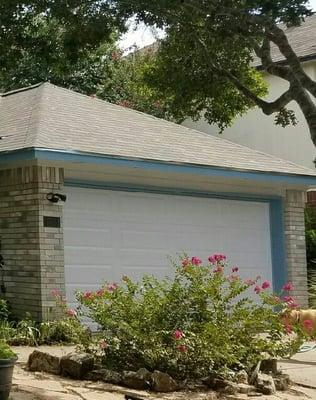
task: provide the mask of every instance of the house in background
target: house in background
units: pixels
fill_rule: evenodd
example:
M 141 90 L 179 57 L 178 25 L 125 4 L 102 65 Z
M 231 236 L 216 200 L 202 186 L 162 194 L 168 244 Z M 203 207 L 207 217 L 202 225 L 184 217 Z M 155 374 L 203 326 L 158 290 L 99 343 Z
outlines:
M 287 107 L 294 110 L 298 121 L 297 126 L 290 126 L 283 128 L 274 124 L 274 115 L 270 116 L 264 115 L 261 110 L 255 108 L 242 117 L 236 119 L 233 125 L 224 131 L 222 135 L 218 136 L 218 128 L 214 125 L 210 125 L 203 120 L 196 122 L 189 120 L 185 121 L 183 125 L 192 128 L 220 137 L 230 140 L 234 142 L 296 163 L 311 168 L 315 168 L 314 161 L 316 157 L 316 150 L 314 145 L 311 140 L 309 131 L 303 115 L 296 103 L 292 102 Z M 299 27 L 288 28 L 286 32 L 290 43 L 303 64 L 304 70 L 308 73 L 311 78 L 316 79 L 316 13 L 312 16 L 305 19 L 307 20 Z M 287 82 L 265 72 L 263 74 L 264 78 L 268 84 L 269 88 L 269 95 L 267 99 L 272 101 L 280 96 L 288 87 Z M 282 63 L 284 58 L 275 46 L 271 47 L 273 60 Z M 260 62 L 257 58 L 253 64 L 260 69 Z
M 138 280 L 145 273 L 161 277 L 171 273 L 168 258 L 184 251 L 205 259 L 214 252 L 226 253 L 232 264 L 240 266 L 242 279 L 259 276 L 272 281 L 275 290 L 279 290 L 286 280 L 294 281 L 296 297 L 302 306 L 307 304 L 307 283 L 304 226 L 305 191 L 316 184 L 316 171 L 210 135 L 45 83 L 4 94 L 0 98 L 0 229 L 1 251 L 5 266 L 4 275 L 7 297 L 17 315 L 22 316 L 28 310 L 39 320 L 53 318 L 56 307 L 50 291 L 57 288 L 66 293 L 69 304 L 74 304 L 74 290 L 96 290 L 104 279 L 117 282 L 123 274 Z

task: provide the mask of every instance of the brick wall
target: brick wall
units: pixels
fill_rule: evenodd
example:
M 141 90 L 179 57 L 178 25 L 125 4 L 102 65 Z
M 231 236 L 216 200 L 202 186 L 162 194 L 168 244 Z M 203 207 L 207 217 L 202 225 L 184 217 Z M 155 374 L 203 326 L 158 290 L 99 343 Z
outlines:
M 0 171 L 0 229 L 1 251 L 5 263 L 4 276 L 6 288 L 5 297 L 10 301 L 14 313 L 19 317 L 23 317 L 27 311 L 31 312 L 33 317 L 38 320 L 46 320 L 54 317 L 56 310 L 51 294 L 51 290 L 56 288 L 64 292 L 64 263 L 62 213 L 62 206 L 53 204 L 46 199 L 46 194 L 52 191 L 63 192 L 63 170 L 59 168 L 39 166 L 29 166 Z M 43 215 L 60 217 L 61 223 L 60 228 L 44 228 Z
M 306 196 L 305 192 L 294 190 L 288 190 L 286 194 L 285 206 L 284 210 L 285 216 L 285 233 L 288 273 L 288 279 L 293 282 L 295 288 L 294 295 L 297 299 L 300 306 L 305 307 L 308 305 L 307 282 L 306 250 L 305 241 L 305 231 L 304 210 L 306 202 Z

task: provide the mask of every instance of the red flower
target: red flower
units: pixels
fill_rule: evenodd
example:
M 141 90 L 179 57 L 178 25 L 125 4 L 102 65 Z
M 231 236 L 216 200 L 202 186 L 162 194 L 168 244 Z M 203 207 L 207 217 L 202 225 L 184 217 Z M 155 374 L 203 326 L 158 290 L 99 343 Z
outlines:
M 271 287 L 271 286 L 270 282 L 266 281 L 264 283 L 263 281 L 262 288 L 263 289 L 267 289 Z
M 212 264 L 220 262 L 222 262 L 226 261 L 226 256 L 222 254 L 215 254 L 213 255 L 209 257 L 208 256 L 208 261 Z
M 101 296 L 104 294 L 104 289 L 100 289 L 96 291 L 96 296 L 100 297 Z
M 291 283 L 293 282 L 288 282 L 283 286 L 282 290 L 288 292 L 292 291 L 294 288 L 293 284 Z
M 262 291 L 261 287 L 257 285 L 258 286 L 255 286 L 254 290 L 256 294 L 258 294 Z
M 87 300 L 87 299 L 91 299 L 93 297 L 93 293 L 90 291 L 88 291 L 83 294 L 83 298 Z
M 287 322 L 284 326 L 284 329 L 287 334 L 289 334 L 293 332 L 293 330 L 292 326 L 288 323 Z
M 202 260 L 197 257 L 192 257 L 191 262 L 193 265 L 197 266 L 201 264 L 202 262 Z
M 180 345 L 177 347 L 178 351 L 180 351 L 182 353 L 186 353 L 187 351 L 187 347 L 184 345 Z
M 313 321 L 311 320 L 304 320 L 303 322 L 304 328 L 308 331 L 312 331 L 314 327 L 313 325 Z
M 177 329 L 177 330 L 174 331 L 173 335 L 176 340 L 179 340 L 183 338 L 184 336 L 183 332 L 182 331 Z
M 285 296 L 284 295 L 283 300 L 285 303 L 289 303 L 294 302 L 294 298 L 291 296 Z
M 182 260 L 182 265 L 184 268 L 187 267 L 190 263 L 189 259 L 187 257 Z
M 112 283 L 107 286 L 107 290 L 111 292 L 117 289 L 118 287 L 117 283 L 114 282 Z
M 68 311 L 67 309 L 67 315 L 71 316 L 69 317 L 73 317 L 77 316 L 77 312 L 73 309 L 69 309 Z
M 232 272 L 235 273 L 237 273 L 239 270 L 240 269 L 236 266 L 232 268 Z

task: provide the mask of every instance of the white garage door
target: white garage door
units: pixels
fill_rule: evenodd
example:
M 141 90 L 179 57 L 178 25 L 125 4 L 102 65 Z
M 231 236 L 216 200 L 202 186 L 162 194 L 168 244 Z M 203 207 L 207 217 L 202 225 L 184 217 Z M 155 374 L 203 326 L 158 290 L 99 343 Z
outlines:
M 174 257 L 184 251 L 190 255 L 195 255 L 205 260 L 212 253 L 219 252 L 227 255 L 232 264 L 238 265 L 244 278 L 253 278 L 259 274 L 265 279 L 272 280 L 269 217 L 269 208 L 267 203 L 145 193 L 76 188 L 68 187 L 67 192 L 67 200 L 64 210 L 65 267 L 67 299 L 72 304 L 75 290 L 94 290 L 100 287 L 103 280 L 118 281 L 124 274 L 136 279 L 145 274 L 153 274 L 160 277 L 170 274 L 171 269 L 168 257 Z

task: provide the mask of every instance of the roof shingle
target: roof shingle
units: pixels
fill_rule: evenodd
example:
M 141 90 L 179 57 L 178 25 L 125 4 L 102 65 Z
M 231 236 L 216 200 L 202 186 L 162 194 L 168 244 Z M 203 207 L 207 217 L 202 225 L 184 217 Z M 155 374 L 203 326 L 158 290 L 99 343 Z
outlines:
M 119 157 L 175 163 L 218 167 L 230 169 L 316 176 L 316 172 L 306 168 L 222 139 L 129 109 L 58 87 L 48 83 L 44 83 L 24 90 L 3 94 L 0 100 L 0 114 L 1 118 L 0 135 L 0 153 L 26 148 L 39 148 L 72 151 Z

